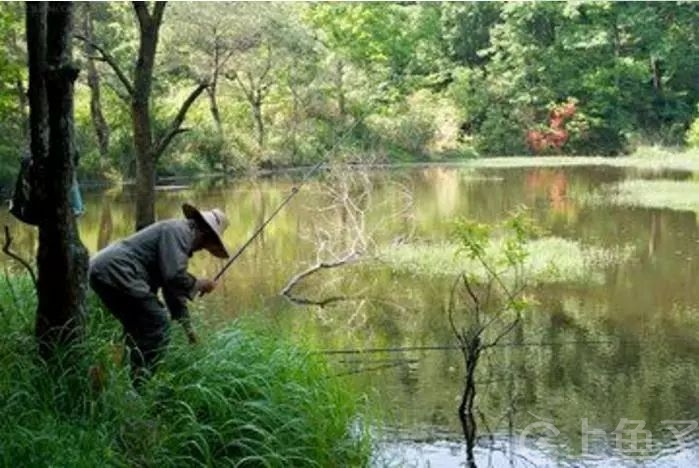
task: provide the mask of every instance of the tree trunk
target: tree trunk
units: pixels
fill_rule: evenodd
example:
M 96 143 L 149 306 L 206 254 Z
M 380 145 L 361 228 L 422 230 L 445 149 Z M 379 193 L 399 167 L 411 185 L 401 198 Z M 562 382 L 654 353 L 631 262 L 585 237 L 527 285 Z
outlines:
M 258 95 L 255 99 L 251 100 L 252 111 L 256 129 L 258 146 L 262 155 L 264 148 L 264 134 L 265 130 L 262 115 L 262 100 L 259 96 L 259 92 Z
M 49 148 L 48 100 L 44 73 L 47 67 L 46 62 L 46 46 L 47 26 L 46 22 L 47 8 L 46 2 L 26 3 L 26 26 L 29 81 L 28 98 L 30 110 L 29 116 L 30 146 L 33 163 L 31 167 L 32 179 L 38 180 L 45 171 Z M 43 194 L 41 184 L 32 184 L 32 199 L 36 200 L 41 204 Z
M 298 133 L 300 108 L 300 99 L 298 91 L 293 81 L 289 85 L 289 89 L 292 96 L 292 113 L 291 136 L 291 162 L 293 166 L 297 163 L 298 147 L 297 137 Z
M 52 355 L 56 346 L 74 341 L 81 336 L 85 302 L 88 254 L 81 241 L 68 196 L 75 172 L 75 153 L 73 119 L 73 87 L 79 71 L 72 62 L 73 4 L 52 2 L 47 5 L 43 3 L 27 3 L 27 44 L 29 52 L 31 145 L 35 179 L 35 192 L 40 209 L 38 264 L 38 303 L 36 329 L 40 353 L 45 359 Z
M 220 52 L 219 45 L 217 44 L 214 51 L 214 68 L 210 85 L 207 90 L 210 101 L 210 110 L 220 137 L 223 133 L 223 132 L 220 114 L 216 97 L 220 64 Z
M 207 89 L 207 93 L 209 97 L 209 103 L 210 111 L 216 127 L 216 136 L 220 144 L 219 149 L 219 154 L 222 172 L 227 175 L 228 170 L 226 150 L 223 145 L 223 141 L 224 135 L 222 122 L 217 101 L 217 86 L 218 82 L 216 74 L 216 72 L 210 85 Z
M 29 129 L 29 119 L 27 111 L 27 97 L 23 82 L 20 78 L 18 78 L 15 85 L 18 99 L 18 105 L 21 117 L 21 133 L 24 141 L 28 143 L 30 134 Z
M 651 57 L 650 60 L 652 72 L 652 77 L 653 87 L 657 94 L 662 91 L 662 75 L 661 68 L 659 63 L 659 59 L 656 57 Z
M 477 427 L 474 415 L 474 402 L 476 394 L 475 379 L 475 374 L 480 353 L 480 339 L 476 336 L 465 345 L 462 349 L 464 355 L 466 371 L 465 382 L 465 386 L 459 408 L 458 413 L 466 443 L 466 466 L 470 468 L 476 468 L 474 450 L 477 440 Z
M 214 80 L 207 90 L 208 92 L 210 108 L 210 111 L 214 120 L 217 130 L 217 131 L 221 137 L 223 133 L 222 122 L 219 109 L 217 102 L 217 98 L 216 94 L 217 90 L 217 84 Z
M 136 8 L 140 26 L 140 38 L 138 58 L 135 70 L 131 109 L 136 157 L 136 193 L 136 231 L 141 229 L 155 222 L 155 200 L 156 164 L 154 151 L 149 109 L 153 71 L 161 16 L 151 15 L 146 11 L 140 14 L 138 8 L 146 8 L 142 2 L 134 2 L 134 8 Z
M 100 164 L 104 165 L 108 156 L 110 131 L 102 110 L 101 99 L 100 81 L 93 56 L 95 53 L 94 49 L 90 44 L 93 40 L 93 26 L 90 6 L 90 2 L 84 2 L 84 25 L 83 23 L 84 34 L 87 40 L 84 44 L 87 61 L 87 83 L 91 90 L 90 107 L 92 123 L 97 137 L 100 156 Z
M 338 108 L 341 118 L 344 118 L 346 114 L 346 101 L 344 89 L 344 64 L 340 59 L 336 66 L 336 83 L 338 98 Z
M 155 222 L 155 198 L 156 164 L 152 150 L 152 140 L 148 100 L 140 102 L 135 99 L 132 103 L 132 117 L 136 155 L 136 227 L 137 231 Z

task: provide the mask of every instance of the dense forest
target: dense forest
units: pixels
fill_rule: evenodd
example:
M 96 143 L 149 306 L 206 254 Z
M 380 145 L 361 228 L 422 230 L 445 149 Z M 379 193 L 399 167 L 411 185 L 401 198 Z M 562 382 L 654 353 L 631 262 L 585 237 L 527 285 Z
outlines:
M 619 155 L 644 144 L 699 145 L 697 110 L 699 88 L 699 4 L 689 2 L 393 3 L 172 3 L 157 17 L 140 17 L 128 2 L 90 3 L 77 4 L 75 49 L 81 72 L 76 87 L 75 118 L 82 179 L 125 181 L 136 177 L 139 150 L 151 153 L 160 177 L 299 165 L 313 162 L 340 141 L 338 154 L 350 161 L 368 160 L 386 162 L 532 154 Z M 23 7 L 21 3 L 3 3 L 0 9 L 0 185 L 8 187 L 27 145 L 27 75 Z

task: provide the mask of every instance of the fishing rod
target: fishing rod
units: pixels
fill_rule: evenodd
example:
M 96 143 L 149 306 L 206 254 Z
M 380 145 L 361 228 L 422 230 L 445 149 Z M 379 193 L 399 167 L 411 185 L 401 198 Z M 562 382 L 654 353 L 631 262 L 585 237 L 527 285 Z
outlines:
M 226 263 L 214 278 L 214 281 L 218 281 L 223 274 L 264 229 L 267 225 L 292 198 L 298 193 L 300 189 L 313 174 L 321 167 L 324 162 L 322 159 L 308 171 L 298 186 L 292 187 L 291 191 L 275 210 L 271 214 L 256 230 L 251 236 L 235 253 Z
M 235 253 L 215 276 L 213 281 L 218 281 L 227 270 L 244 251 L 264 229 L 269 223 L 282 209 L 300 190 L 310 178 L 326 161 L 329 155 L 346 137 L 357 125 L 361 119 L 357 119 L 353 125 L 345 131 L 343 135 L 309 171 L 305 174 L 300 183 L 292 188 L 290 193 L 286 197 L 272 213 L 256 230 L 250 237 Z

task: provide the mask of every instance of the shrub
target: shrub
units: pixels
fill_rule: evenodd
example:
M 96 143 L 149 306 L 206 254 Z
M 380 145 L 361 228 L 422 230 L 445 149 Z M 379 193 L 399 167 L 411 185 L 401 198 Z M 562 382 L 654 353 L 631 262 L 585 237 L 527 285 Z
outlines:
M 685 138 L 687 144 L 691 147 L 699 147 L 699 117 L 696 117 L 689 128 L 686 133 Z

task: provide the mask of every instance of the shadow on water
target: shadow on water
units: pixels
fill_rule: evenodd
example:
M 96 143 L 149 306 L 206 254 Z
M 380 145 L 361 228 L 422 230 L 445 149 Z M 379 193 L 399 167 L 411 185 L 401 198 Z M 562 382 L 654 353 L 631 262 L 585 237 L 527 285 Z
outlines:
M 644 208 L 587 202 L 608 185 L 626 179 L 648 177 L 687 179 L 691 173 L 645 173 L 606 167 L 478 169 L 434 166 L 375 171 L 372 199 L 396 206 L 401 203 L 396 180 L 413 199 L 410 219 L 393 220 L 383 231 L 386 240 L 411 232 L 425 243 L 445 242 L 452 219 L 463 216 L 490 223 L 501 220 L 522 203 L 550 235 L 602 248 L 630 245 L 633 253 L 628 261 L 607 264 L 600 270 L 601 282 L 541 284 L 533 293 L 537 306 L 525 319 L 518 345 L 501 346 L 488 353 L 477 371 L 478 407 L 485 417 L 483 436 L 475 453 L 478 466 L 695 466 L 699 463 L 699 429 L 677 437 L 682 425 L 699 419 L 699 287 L 699 230 L 695 212 Z M 449 281 L 383 269 L 366 271 L 357 268 L 325 278 L 330 284 L 343 274 L 366 279 L 372 293 L 390 296 L 392 305 L 351 304 L 334 308 L 292 308 L 276 297 L 288 279 L 317 258 L 309 232 L 318 225 L 316 207 L 323 205 L 323 195 L 311 184 L 271 223 L 265 233 L 228 272 L 220 292 L 194 305 L 195 315 L 224 320 L 252 311 L 270 326 L 320 349 L 419 347 L 454 343 L 442 307 Z M 418 350 L 329 357 L 340 378 L 367 394 L 393 428 L 379 431 L 383 439 L 374 461 L 376 466 L 461 466 L 464 456 L 456 410 L 462 387 L 462 362 L 457 350 Z M 263 217 L 289 193 L 295 179 L 279 174 L 259 180 L 212 181 L 191 187 L 158 191 L 157 217 L 177 217 L 183 201 L 224 209 L 232 222 L 224 240 L 231 247 L 241 245 Z M 81 236 L 91 252 L 131 233 L 133 220 L 132 190 L 86 194 L 87 213 L 80 219 Z M 35 231 L 19 226 L 2 213 L 0 224 L 11 224 L 17 252 L 31 253 L 38 240 Z M 196 255 L 191 270 L 200 275 L 213 275 L 221 267 L 220 261 Z M 385 213 L 368 211 L 367 224 L 385 223 Z

